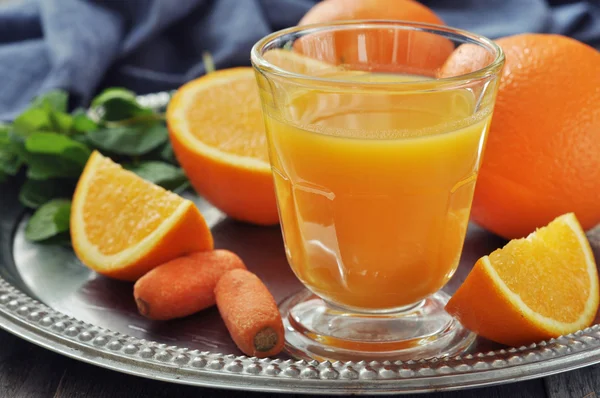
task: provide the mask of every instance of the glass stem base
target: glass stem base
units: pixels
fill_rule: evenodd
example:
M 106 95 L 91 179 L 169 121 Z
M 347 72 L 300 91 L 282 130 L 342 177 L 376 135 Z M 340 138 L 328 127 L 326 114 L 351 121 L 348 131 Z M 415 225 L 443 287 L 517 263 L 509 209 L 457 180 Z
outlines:
M 447 294 L 440 291 L 411 307 L 392 313 L 350 313 L 346 310 L 332 307 L 323 300 L 306 289 L 287 299 L 279 306 L 286 331 L 286 349 L 292 356 L 302 359 L 309 359 L 338 361 L 376 361 L 414 360 L 455 355 L 465 351 L 475 339 L 475 334 L 467 330 L 455 319 L 445 312 L 444 308 L 449 298 Z

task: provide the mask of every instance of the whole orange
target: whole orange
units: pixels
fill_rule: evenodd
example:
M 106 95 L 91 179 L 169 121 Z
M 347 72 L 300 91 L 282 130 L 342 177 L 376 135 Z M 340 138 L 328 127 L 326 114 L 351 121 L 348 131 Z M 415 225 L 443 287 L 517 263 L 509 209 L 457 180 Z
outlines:
M 314 35 L 315 41 L 308 36 L 302 39 L 302 53 L 332 63 L 349 65 L 355 68 L 360 68 L 378 72 L 398 72 L 431 75 L 443 64 L 454 48 L 449 40 L 430 33 L 413 31 L 391 31 L 386 28 L 362 31 L 340 31 Z M 332 22 L 346 20 L 399 20 L 444 25 L 442 19 L 426 6 L 411 0 L 324 0 L 313 7 L 300 21 L 298 25 Z M 335 48 L 335 52 L 322 53 L 323 42 L 332 42 Z M 323 54 L 314 54 L 319 51 Z
M 524 34 L 496 40 L 506 53 L 506 59 L 486 149 L 478 180 L 472 211 L 473 220 L 493 232 L 506 238 L 523 237 L 563 213 L 574 212 L 584 228 L 588 229 L 600 222 L 600 52 L 576 40 L 562 36 L 543 34 Z M 455 75 L 457 70 L 464 71 L 477 69 L 485 65 L 486 57 L 477 56 L 472 48 L 455 52 L 441 70 L 441 76 Z
M 415 21 L 433 24 L 443 25 L 444 23 L 431 9 L 417 2 L 410 0 L 325 0 L 318 3 L 310 9 L 300 21 L 299 25 L 338 21 L 345 20 L 369 19 L 400 20 Z

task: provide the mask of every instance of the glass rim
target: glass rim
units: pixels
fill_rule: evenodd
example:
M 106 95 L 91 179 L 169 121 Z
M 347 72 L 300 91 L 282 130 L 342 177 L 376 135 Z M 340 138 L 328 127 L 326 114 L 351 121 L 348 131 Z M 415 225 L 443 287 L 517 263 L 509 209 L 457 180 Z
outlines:
M 399 87 L 414 89 L 425 88 L 429 91 L 462 84 L 498 74 L 504 64 L 505 56 L 502 48 L 489 38 L 464 30 L 443 25 L 397 20 L 377 20 L 365 19 L 322 23 L 291 27 L 274 32 L 264 37 L 254 44 L 251 50 L 251 63 L 258 71 L 312 85 L 345 85 L 369 87 L 373 88 L 382 87 Z M 493 61 L 481 68 L 467 73 L 449 77 L 397 82 L 379 81 L 358 82 L 349 79 L 315 76 L 291 71 L 273 64 L 265 59 L 263 50 L 276 40 L 287 35 L 302 33 L 316 33 L 324 31 L 339 31 L 353 29 L 372 29 L 384 27 L 412 31 L 418 31 L 440 35 L 444 33 L 466 38 L 465 42 L 471 42 L 492 51 L 495 55 Z

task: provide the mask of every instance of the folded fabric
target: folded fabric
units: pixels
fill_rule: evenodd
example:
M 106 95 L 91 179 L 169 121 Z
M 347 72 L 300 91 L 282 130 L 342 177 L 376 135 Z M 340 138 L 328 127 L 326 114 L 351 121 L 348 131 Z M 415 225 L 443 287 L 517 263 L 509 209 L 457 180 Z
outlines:
M 72 105 L 85 105 L 100 88 L 108 86 L 123 86 L 142 93 L 173 89 L 187 81 L 203 74 L 202 52 L 210 52 L 218 68 L 249 64 L 249 50 L 256 41 L 270 32 L 294 25 L 317 0 L 33 0 L 0 0 L 0 120 L 10 120 L 36 95 L 53 88 L 67 89 L 72 95 Z M 596 0 L 563 1 L 557 0 L 424 0 L 423 3 L 434 9 L 449 25 L 469 30 L 492 38 L 525 32 L 549 32 L 567 35 L 600 48 L 600 2 Z

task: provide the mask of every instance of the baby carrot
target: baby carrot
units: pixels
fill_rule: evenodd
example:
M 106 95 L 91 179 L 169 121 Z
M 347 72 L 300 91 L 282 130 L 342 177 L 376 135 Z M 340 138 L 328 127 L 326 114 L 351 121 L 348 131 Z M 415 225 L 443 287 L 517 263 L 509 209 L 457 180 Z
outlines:
M 265 286 L 256 275 L 246 270 L 237 269 L 227 272 L 219 281 L 215 289 L 216 300 L 219 311 L 232 338 L 240 350 L 247 355 L 261 358 L 278 354 L 284 346 L 284 329 L 280 313 L 273 297 Z
M 228 250 L 213 250 L 215 251 L 198 252 L 172 260 L 157 267 L 138 279 L 134 287 L 134 296 L 139 312 L 150 319 L 163 320 L 184 317 L 214 305 L 215 301 L 214 289 L 221 276 L 232 269 L 245 269 L 245 265 L 238 256 Z

